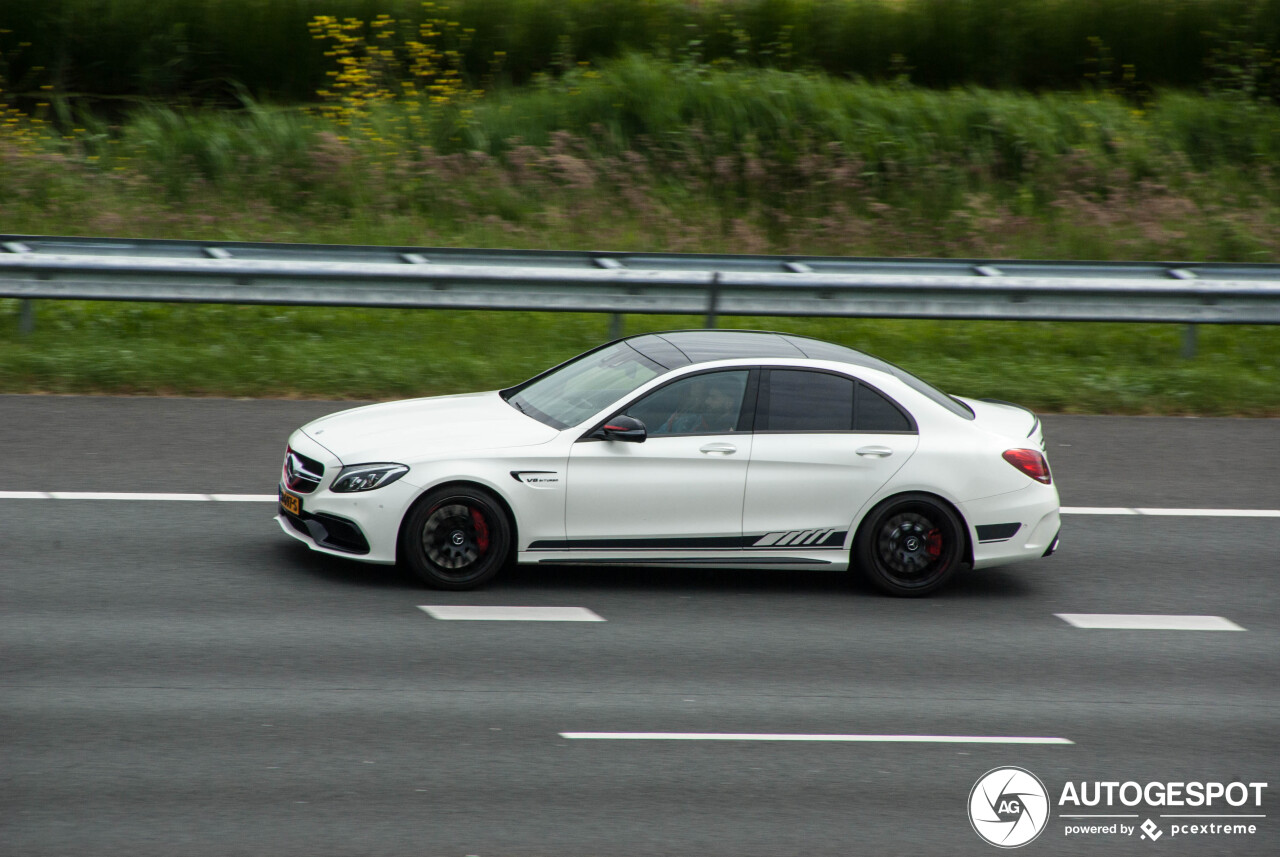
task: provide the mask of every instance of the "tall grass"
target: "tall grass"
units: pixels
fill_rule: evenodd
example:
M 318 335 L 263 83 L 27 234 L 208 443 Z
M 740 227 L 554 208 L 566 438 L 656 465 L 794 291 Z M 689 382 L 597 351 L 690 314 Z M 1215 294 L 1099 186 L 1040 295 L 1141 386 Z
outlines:
M 311 111 L 261 107 L 224 111 L 146 106 L 116 126 L 88 123 L 80 133 L 34 146 L 11 141 L 0 183 L 9 230 L 138 234 L 139 225 L 166 234 L 212 229 L 222 236 L 352 240 L 353 230 L 401 243 L 483 244 L 855 254 L 1275 260 L 1280 252 L 1280 109 L 1256 101 L 1158 91 L 1143 109 L 1105 91 L 1035 96 L 976 88 L 948 91 L 841 81 L 811 73 L 697 66 L 634 56 L 458 105 L 410 99 L 374 104 L 336 121 Z
M 415 0 L 0 0 L 0 56 L 10 58 L 9 80 L 29 92 L 46 83 L 65 93 L 205 99 L 232 93 L 229 81 L 238 81 L 261 99 L 308 101 L 327 82 L 324 47 L 308 33 L 308 22 L 320 14 L 369 22 L 382 13 L 403 23 L 401 38 L 409 38 L 421 21 L 443 15 L 458 25 L 442 47 L 460 49 L 470 80 L 520 83 L 588 61 L 594 64 L 636 51 L 699 62 L 726 60 L 787 69 L 809 68 L 835 75 L 885 81 L 904 78 L 929 87 L 1073 88 L 1102 79 L 1151 86 L 1193 87 L 1213 81 L 1246 86 L 1242 73 L 1280 95 L 1274 61 L 1280 48 L 1280 0 L 700 0 L 443 0 L 428 4 Z
M 501 91 L 484 100 L 464 127 L 444 126 L 431 142 L 441 150 L 482 150 L 498 155 L 515 138 L 543 146 L 557 130 L 596 138 L 606 148 L 618 150 L 675 140 L 696 141 L 705 154 L 726 155 L 752 148 L 786 160 L 814 145 L 836 143 L 874 165 L 922 166 L 947 159 L 984 163 L 1014 179 L 1026 169 L 1028 159 L 1056 157 L 1078 149 L 1112 156 L 1121 148 L 1134 160 L 1152 152 L 1179 152 L 1203 167 L 1220 164 L 1256 165 L 1273 161 L 1280 152 L 1280 109 L 1243 99 L 1207 98 L 1171 90 L 1153 93 L 1143 109 L 1100 87 L 1083 93 L 1048 93 L 1037 95 L 972 87 L 942 92 L 918 87 L 852 83 L 824 75 L 744 68 L 721 69 L 660 62 L 635 54 L 595 71 L 577 72 L 537 87 Z

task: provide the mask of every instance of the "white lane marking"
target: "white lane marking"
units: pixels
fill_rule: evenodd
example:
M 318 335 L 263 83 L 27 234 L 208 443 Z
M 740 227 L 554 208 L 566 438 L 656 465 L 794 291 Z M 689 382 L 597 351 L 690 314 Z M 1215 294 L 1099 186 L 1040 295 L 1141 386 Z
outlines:
M 862 742 L 885 743 L 923 743 L 1034 744 L 1075 744 L 1071 740 L 1057 737 L 975 736 L 864 734 L 797 734 L 775 733 L 676 733 L 654 732 L 561 732 L 560 737 L 572 740 L 673 740 L 696 741 L 763 741 L 786 742 Z
M 475 621 L 547 621 L 570 622 L 602 622 L 606 620 L 589 609 L 577 607 L 480 606 L 438 605 L 419 605 L 419 608 L 434 618 L 440 620 Z
M 1139 515 L 1162 516 L 1194 516 L 1217 517 L 1280 517 L 1280 510 L 1254 509 L 1189 509 L 1167 508 L 1136 508 L 1135 510 Z
M 207 501 L 209 495 L 195 494 L 167 493 L 106 492 L 50 492 L 50 498 L 61 500 L 73 499 L 94 500 L 145 500 L 175 502 Z
M 1135 508 L 1112 507 L 1060 507 L 1060 514 L 1069 515 L 1137 515 L 1138 513 Z
M 1218 616 L 1196 615 L 1118 614 L 1064 614 L 1060 613 L 1055 615 L 1077 628 L 1092 629 L 1159 630 L 1224 631 L 1242 631 L 1247 630 L 1228 619 Z
M 1159 508 L 1149 507 L 1062 507 L 1059 513 L 1069 515 L 1119 515 L 1198 517 L 1280 517 L 1280 510 L 1270 509 Z
M 108 492 L 69 492 L 65 491 L 45 492 L 0 491 L 0 500 L 54 499 L 59 500 L 110 500 L 133 501 L 199 502 L 278 502 L 278 497 L 274 494 L 210 494 L 188 493 Z

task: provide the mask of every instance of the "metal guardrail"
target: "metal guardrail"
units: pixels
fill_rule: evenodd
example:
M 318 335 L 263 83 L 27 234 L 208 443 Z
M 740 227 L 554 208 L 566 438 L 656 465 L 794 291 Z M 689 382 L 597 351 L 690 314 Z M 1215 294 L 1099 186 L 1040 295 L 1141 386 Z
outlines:
M 850 317 L 1251 324 L 1280 324 L 1280 265 L 1120 263 L 571 252 L 74 238 L 1 235 L 0 298 L 69 299 L 463 309 L 704 315 L 709 327 L 722 315 Z M 29 324 L 31 304 L 23 304 Z

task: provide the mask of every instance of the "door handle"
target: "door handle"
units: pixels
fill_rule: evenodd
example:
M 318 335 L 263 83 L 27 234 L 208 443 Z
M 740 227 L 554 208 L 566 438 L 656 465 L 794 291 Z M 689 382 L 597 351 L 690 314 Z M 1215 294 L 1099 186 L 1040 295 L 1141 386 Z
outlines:
M 734 444 L 720 442 L 722 443 L 711 443 L 701 447 L 699 451 L 704 454 L 719 455 L 730 455 L 736 453 L 737 448 Z
M 891 456 L 894 453 L 892 449 L 886 446 L 875 445 L 860 448 L 856 450 L 856 455 L 867 457 L 874 457 L 883 458 Z

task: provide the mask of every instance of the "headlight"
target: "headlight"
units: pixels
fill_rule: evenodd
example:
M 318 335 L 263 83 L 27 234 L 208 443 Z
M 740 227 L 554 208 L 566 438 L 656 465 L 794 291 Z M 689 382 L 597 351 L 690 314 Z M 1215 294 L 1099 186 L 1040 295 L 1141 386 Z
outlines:
M 346 493 L 368 491 L 383 487 L 399 479 L 409 471 L 408 466 L 391 463 L 375 463 L 349 466 L 343 468 L 329 490 L 336 493 Z

